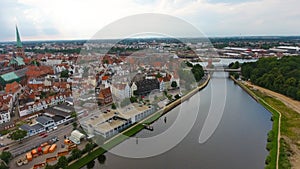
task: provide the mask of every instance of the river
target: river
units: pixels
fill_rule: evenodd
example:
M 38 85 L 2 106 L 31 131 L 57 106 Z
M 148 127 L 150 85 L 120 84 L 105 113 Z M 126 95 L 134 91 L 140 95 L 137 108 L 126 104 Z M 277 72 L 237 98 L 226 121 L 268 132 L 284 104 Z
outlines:
M 198 113 L 195 123 L 184 139 L 177 145 L 165 153 L 153 157 L 143 158 L 130 158 L 124 157 L 107 152 L 105 155 L 106 159 L 104 164 L 99 164 L 97 158 L 95 161 L 96 163 L 94 168 L 117 169 L 210 169 L 263 169 L 265 159 L 268 153 L 265 148 L 266 146 L 267 134 L 273 124 L 270 120 L 271 114 L 253 99 L 236 84 L 221 73 L 214 73 L 208 86 L 180 106 L 172 110 L 152 124 L 154 128 L 154 131 L 143 130 L 136 135 L 137 140 L 147 137 L 158 135 L 168 129 L 178 117 L 179 113 L 187 113 L 194 112 Z M 223 92 L 217 90 L 226 90 L 226 97 L 224 110 L 218 126 L 212 135 L 205 143 L 199 144 L 199 136 L 209 112 L 210 107 L 218 107 L 220 102 L 215 100 L 223 97 L 214 97 L 214 101 L 210 101 L 213 96 Z M 138 151 L 139 142 L 134 139 L 123 142 L 114 149 L 121 149 L 131 151 L 133 150 Z M 181 121 L 180 125 L 184 126 L 190 123 L 186 121 Z M 199 110 L 192 105 L 199 105 Z M 156 140 L 158 143 L 162 140 Z

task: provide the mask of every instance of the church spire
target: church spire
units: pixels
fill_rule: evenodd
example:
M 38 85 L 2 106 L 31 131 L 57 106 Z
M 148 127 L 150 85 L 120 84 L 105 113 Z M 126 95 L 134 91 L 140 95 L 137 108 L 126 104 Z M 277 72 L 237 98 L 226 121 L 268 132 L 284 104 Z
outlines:
M 19 33 L 17 25 L 16 26 L 16 32 L 17 44 L 17 48 L 22 48 L 23 47 L 22 44 Z

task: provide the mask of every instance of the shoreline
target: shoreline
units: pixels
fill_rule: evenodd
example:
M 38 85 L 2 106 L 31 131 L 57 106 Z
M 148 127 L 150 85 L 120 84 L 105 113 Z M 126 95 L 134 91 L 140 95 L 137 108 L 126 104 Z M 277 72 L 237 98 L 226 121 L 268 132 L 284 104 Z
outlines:
M 69 163 L 68 169 L 75 169 L 80 168 L 84 166 L 89 162 L 96 159 L 98 156 L 104 154 L 106 151 L 111 149 L 129 138 L 129 137 L 134 135 L 144 129 L 144 127 L 142 123 L 150 124 L 154 122 L 162 116 L 167 113 L 171 110 L 187 100 L 206 87 L 209 83 L 211 77 L 209 73 L 204 83 L 199 85 L 194 89 L 188 92 L 187 94 L 165 106 L 164 108 L 157 111 L 152 114 L 144 119 L 118 134 L 114 136 L 108 140 L 100 147 L 98 146 L 90 153 L 83 154 L 81 158 L 73 161 Z
M 270 156 L 272 161 L 268 164 L 276 163 L 275 164 L 275 168 L 277 169 L 279 168 L 279 164 L 280 146 L 280 140 L 281 136 L 280 132 L 281 122 L 281 116 L 282 116 L 280 112 L 270 105 L 263 99 L 258 96 L 253 92 L 246 86 L 232 76 L 230 76 L 231 81 L 232 80 L 238 85 L 246 92 L 257 102 L 260 104 L 267 110 L 271 113 L 273 121 L 272 124 L 272 128 L 268 133 L 272 132 L 276 134 L 276 146 L 275 144 L 276 149 L 276 153 L 275 155 L 274 153 L 274 149 L 268 150 L 269 154 L 266 158 L 266 161 Z M 274 161 L 274 155 L 276 156 L 276 159 L 274 163 Z M 266 166 L 268 166 L 267 163 Z M 277 125 L 276 123 L 277 121 Z

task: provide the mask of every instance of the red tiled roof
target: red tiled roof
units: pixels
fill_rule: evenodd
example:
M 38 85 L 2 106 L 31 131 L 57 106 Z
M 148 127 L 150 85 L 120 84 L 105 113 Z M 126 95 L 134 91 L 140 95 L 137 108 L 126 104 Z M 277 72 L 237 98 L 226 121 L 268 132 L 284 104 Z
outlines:
M 102 76 L 102 80 L 108 80 L 109 76 Z
M 52 68 L 47 66 L 28 66 L 28 71 L 26 72 L 26 76 L 29 77 L 38 77 L 45 76 L 49 74 L 54 74 L 54 72 Z
M 19 91 L 20 87 L 19 83 L 15 82 L 9 84 L 8 85 L 7 83 L 5 89 L 6 93 L 15 93 L 18 89 Z

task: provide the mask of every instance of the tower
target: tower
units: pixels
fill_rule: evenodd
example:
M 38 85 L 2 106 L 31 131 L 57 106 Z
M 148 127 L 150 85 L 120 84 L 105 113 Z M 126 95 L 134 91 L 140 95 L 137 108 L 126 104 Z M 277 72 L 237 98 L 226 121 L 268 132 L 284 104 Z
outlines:
M 17 47 L 16 50 L 16 55 L 19 56 L 23 57 L 24 59 L 25 56 L 23 47 L 20 36 L 17 25 L 16 28 L 16 40 L 17 40 L 16 44 L 17 42 L 16 47 Z

